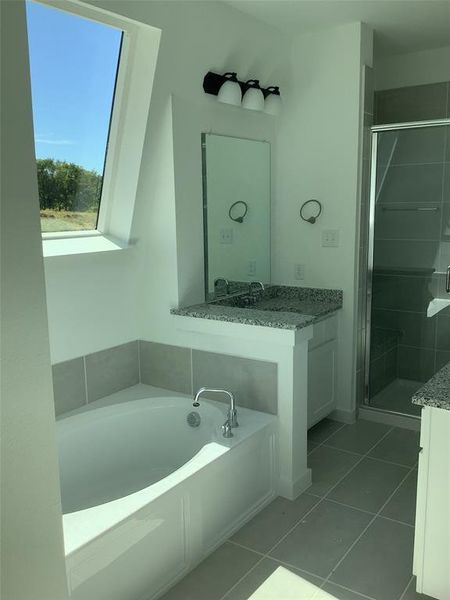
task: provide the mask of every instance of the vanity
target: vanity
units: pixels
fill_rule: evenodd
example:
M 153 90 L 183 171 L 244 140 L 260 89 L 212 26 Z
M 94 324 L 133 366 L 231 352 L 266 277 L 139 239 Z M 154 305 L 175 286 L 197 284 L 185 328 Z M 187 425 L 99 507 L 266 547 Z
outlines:
M 413 570 L 417 578 L 417 591 L 440 600 L 447 600 L 450 596 L 450 383 L 450 362 L 431 378 L 413 397 L 413 403 L 422 406 L 417 496 Z
M 307 465 L 307 429 L 335 410 L 339 327 L 339 314 L 343 301 L 343 291 L 291 286 L 273 285 L 271 270 L 271 178 L 270 143 L 211 134 L 202 134 L 204 261 L 204 300 L 189 306 L 176 307 L 171 310 L 180 343 L 195 349 L 276 364 L 276 413 L 278 418 L 277 453 L 278 457 L 277 494 L 293 500 L 311 485 L 311 472 Z M 251 388 L 251 376 L 244 370 L 241 374 Z M 215 386 L 226 387 L 226 381 L 218 381 Z

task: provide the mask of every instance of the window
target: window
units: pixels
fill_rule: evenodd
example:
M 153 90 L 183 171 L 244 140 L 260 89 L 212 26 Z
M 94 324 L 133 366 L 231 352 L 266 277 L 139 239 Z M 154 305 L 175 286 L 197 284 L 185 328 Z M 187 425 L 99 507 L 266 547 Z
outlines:
M 76 14 L 28 0 L 27 13 L 32 99 L 41 223 L 42 233 L 97 230 L 104 179 L 109 155 L 109 141 L 124 30 Z

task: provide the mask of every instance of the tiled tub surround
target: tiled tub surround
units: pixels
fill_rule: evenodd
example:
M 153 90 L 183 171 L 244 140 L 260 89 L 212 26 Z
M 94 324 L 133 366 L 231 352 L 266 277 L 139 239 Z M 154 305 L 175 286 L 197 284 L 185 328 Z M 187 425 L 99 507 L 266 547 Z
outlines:
M 57 416 L 141 382 L 150 385 L 185 394 L 192 394 L 201 386 L 225 388 L 235 392 L 238 406 L 249 408 L 273 414 L 277 414 L 277 365 L 270 362 L 197 350 L 140 340 L 127 343 L 119 346 L 53 365 L 53 378 L 55 410 Z M 227 401 L 216 394 L 214 400 Z
M 446 410 L 450 410 L 450 363 L 448 363 L 414 394 L 412 401 L 414 404 L 422 406 L 429 406 Z
M 214 301 L 209 303 L 204 303 L 182 308 L 172 309 L 171 313 L 175 315 L 258 326 L 292 330 L 300 329 L 311 325 L 342 307 L 343 295 L 341 290 L 292 287 L 291 286 L 268 286 L 265 291 L 255 293 L 256 302 L 252 307 L 242 307 L 242 294 Z

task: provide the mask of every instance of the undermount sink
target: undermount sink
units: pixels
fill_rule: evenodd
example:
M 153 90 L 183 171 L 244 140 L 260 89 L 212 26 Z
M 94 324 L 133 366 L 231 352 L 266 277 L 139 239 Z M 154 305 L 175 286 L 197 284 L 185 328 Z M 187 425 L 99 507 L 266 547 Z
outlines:
M 274 312 L 288 312 L 306 315 L 313 315 L 317 313 L 318 304 L 316 301 L 313 306 L 312 303 L 298 298 L 289 298 L 278 296 L 269 298 L 251 294 L 241 294 L 216 300 L 210 303 L 216 305 L 234 307 L 242 309 L 249 309 Z

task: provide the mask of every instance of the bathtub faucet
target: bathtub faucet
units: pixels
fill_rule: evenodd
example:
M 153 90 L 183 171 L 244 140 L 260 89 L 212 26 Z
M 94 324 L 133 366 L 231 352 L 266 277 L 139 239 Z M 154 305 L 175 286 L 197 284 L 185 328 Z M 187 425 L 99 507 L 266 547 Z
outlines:
M 235 399 L 233 393 L 223 389 L 217 389 L 202 387 L 196 393 L 194 399 L 193 406 L 197 407 L 200 405 L 198 401 L 201 395 L 212 392 L 213 393 L 220 393 L 227 394 L 230 399 L 230 406 L 228 410 L 227 419 L 222 428 L 224 437 L 232 437 L 231 429 L 239 426 L 237 419 L 237 412 L 235 403 Z

